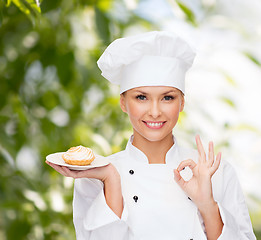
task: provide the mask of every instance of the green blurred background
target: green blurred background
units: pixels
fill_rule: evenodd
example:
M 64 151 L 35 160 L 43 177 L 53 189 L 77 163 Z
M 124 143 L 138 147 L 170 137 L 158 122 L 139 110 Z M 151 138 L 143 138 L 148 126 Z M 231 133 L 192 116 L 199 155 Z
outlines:
M 96 62 L 107 45 L 115 39 L 130 34 L 147 31 L 165 29 L 171 22 L 187 28 L 201 30 L 210 19 L 219 18 L 216 30 L 221 31 L 222 17 L 229 18 L 227 13 L 217 1 L 195 1 L 196 7 L 188 1 L 173 1 L 99 0 L 95 1 L 81 0 L 45 0 L 40 2 L 31 0 L 0 0 L 0 168 L 0 240 L 41 239 L 75 239 L 72 217 L 73 180 L 62 177 L 45 164 L 45 156 L 53 152 L 64 151 L 71 146 L 82 144 L 91 147 L 98 154 L 107 155 L 124 149 L 131 132 L 131 127 L 126 116 L 120 111 L 118 88 L 107 83 L 101 76 Z M 236 132 L 254 134 L 260 140 L 260 128 L 254 125 L 241 123 L 235 127 L 225 121 L 221 124 L 203 109 L 196 108 L 214 127 L 227 134 L 222 139 L 203 132 L 207 124 L 191 123 L 188 107 L 182 115 L 176 132 L 188 145 L 193 146 L 194 135 L 199 132 L 205 139 L 214 138 L 217 143 L 217 149 L 230 153 L 231 144 L 230 138 Z M 250 209 L 253 226 L 258 239 L 261 239 L 261 223 L 260 192 L 244 189 Z M 233 17 L 233 23 L 227 25 L 226 31 L 235 32 L 241 31 L 240 35 L 248 42 L 247 35 Z M 250 50 L 241 53 L 260 71 L 260 62 L 257 55 Z M 236 104 L 229 95 L 217 98 L 217 102 L 224 104 L 234 111 Z M 233 89 L 238 89 L 237 80 L 218 69 L 226 78 L 226 83 Z M 260 167 L 260 160 L 256 161 L 256 156 L 261 156 L 259 151 L 253 155 L 250 165 Z M 247 178 L 251 173 L 247 171 Z M 228 136 L 227 132 L 234 133 Z

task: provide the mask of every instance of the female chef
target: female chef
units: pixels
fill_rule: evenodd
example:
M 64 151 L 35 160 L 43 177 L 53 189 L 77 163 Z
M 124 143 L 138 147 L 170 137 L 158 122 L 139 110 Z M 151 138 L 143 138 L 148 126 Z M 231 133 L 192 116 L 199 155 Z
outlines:
M 73 209 L 73 216 L 77 239 L 82 240 L 174 240 L 202 240 L 206 239 L 215 240 L 251 240 L 255 239 L 244 197 L 234 170 L 227 161 L 221 160 L 221 152 L 214 156 L 213 143 L 209 143 L 208 150 L 205 154 L 200 138 L 196 136 L 197 151 L 179 146 L 176 138 L 172 135 L 172 131 L 184 106 L 184 83 L 186 71 L 192 66 L 195 55 L 190 46 L 183 40 L 177 36 L 167 32 L 149 32 L 137 36 L 122 38 L 115 41 L 107 48 L 99 60 L 98 65 L 102 71 L 102 75 L 111 82 L 120 85 L 120 105 L 123 111 L 128 114 L 133 130 L 133 134 L 130 138 L 125 150 L 107 157 L 111 164 L 106 166 L 83 171 L 72 171 L 67 168 L 48 163 L 52 167 L 64 176 L 75 178 Z

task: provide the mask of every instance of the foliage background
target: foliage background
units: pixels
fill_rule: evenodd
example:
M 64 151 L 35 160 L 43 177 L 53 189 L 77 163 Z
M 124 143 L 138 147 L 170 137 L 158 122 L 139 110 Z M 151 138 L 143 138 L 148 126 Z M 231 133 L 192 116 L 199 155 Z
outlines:
M 235 59 L 244 57 L 243 68 L 235 69 L 241 76 L 243 71 L 249 76 L 248 82 L 260 76 L 260 53 L 256 47 L 261 34 L 260 23 L 258 28 L 253 27 L 254 23 L 260 19 L 249 12 L 243 16 L 252 24 L 247 25 L 238 14 L 225 8 L 224 1 L 181 1 L 91 0 L 87 1 L 77 0 L 70 1 L 62 0 L 43 1 L 23 0 L 0 0 L 0 195 L 0 239 L 7 240 L 18 239 L 75 239 L 72 221 L 72 205 L 73 181 L 58 174 L 44 164 L 45 156 L 51 153 L 64 150 L 73 145 L 81 144 L 91 147 L 99 154 L 108 155 L 123 149 L 131 133 L 131 128 L 127 119 L 118 106 L 118 88 L 107 83 L 101 76 L 96 64 L 97 60 L 107 45 L 116 38 L 140 32 L 155 30 L 169 30 L 176 31 L 195 42 L 200 53 L 194 68 L 188 78 L 188 96 L 186 109 L 182 115 L 176 133 L 187 145 L 193 146 L 194 135 L 199 132 L 207 142 L 211 137 L 217 144 L 217 150 L 221 150 L 231 157 L 238 171 L 247 200 L 257 238 L 261 240 L 261 192 L 252 186 L 260 179 L 260 138 L 261 126 L 248 119 L 261 119 L 256 108 L 252 109 L 246 118 L 237 97 L 247 99 L 255 95 L 253 89 L 250 95 L 246 88 L 241 86 L 240 76 L 233 74 L 233 65 L 223 64 L 224 56 L 220 62 L 211 57 L 222 50 L 227 53 L 232 49 L 241 55 Z M 227 44 L 225 49 L 213 44 L 221 39 Z M 240 0 L 234 2 L 238 9 L 245 10 Z M 204 104 L 206 97 L 210 99 L 211 109 Z M 235 139 L 241 139 L 244 145 L 241 149 Z M 253 9 L 258 10 L 260 6 L 253 0 Z M 202 84 L 208 87 L 209 91 L 202 91 Z M 215 40 L 207 41 L 207 36 L 212 36 Z M 254 83 L 260 86 L 260 79 Z M 256 76 L 251 75 L 256 70 Z

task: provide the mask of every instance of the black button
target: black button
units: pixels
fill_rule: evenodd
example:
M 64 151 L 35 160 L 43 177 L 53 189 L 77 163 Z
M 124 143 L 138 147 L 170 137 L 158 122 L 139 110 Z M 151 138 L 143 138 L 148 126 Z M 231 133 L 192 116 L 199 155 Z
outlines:
M 138 196 L 134 196 L 133 198 L 136 203 L 138 200 Z
M 134 170 L 129 170 L 129 172 L 132 176 L 134 174 Z
M 191 201 L 192 201 L 190 197 L 187 198 Z M 193 239 L 192 238 L 192 240 L 193 240 Z

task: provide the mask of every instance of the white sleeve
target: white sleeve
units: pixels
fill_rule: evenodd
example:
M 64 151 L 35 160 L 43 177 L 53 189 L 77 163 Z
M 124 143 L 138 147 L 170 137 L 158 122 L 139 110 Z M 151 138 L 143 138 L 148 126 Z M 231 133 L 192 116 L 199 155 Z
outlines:
M 79 240 L 113 240 L 117 239 L 122 240 L 129 240 L 130 232 L 127 223 L 128 213 L 125 203 L 121 219 L 112 211 L 106 203 L 103 188 L 103 184 L 101 181 L 94 179 L 76 179 L 74 186 L 73 211 L 73 218 L 76 234 L 76 239 Z
M 236 174 L 233 168 L 228 164 L 224 166 L 224 175 L 223 186 L 224 186 L 222 196 L 217 202 L 219 207 L 221 217 L 224 224 L 222 232 L 218 240 L 257 240 L 253 232 L 252 226 L 248 211 L 242 190 Z

